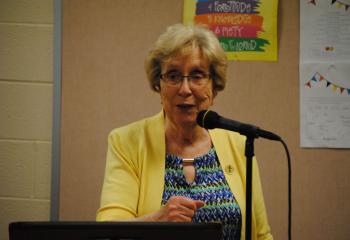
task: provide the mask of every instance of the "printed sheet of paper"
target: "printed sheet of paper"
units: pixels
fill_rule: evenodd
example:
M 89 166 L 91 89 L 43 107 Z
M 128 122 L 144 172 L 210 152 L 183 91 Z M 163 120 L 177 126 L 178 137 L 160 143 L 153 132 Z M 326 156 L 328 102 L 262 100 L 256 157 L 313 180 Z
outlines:
M 229 60 L 256 60 L 277 61 L 277 0 L 184 0 L 184 7 L 183 20 L 184 24 L 198 24 L 205 25 L 213 31 L 217 35 L 222 46 L 227 54 Z
M 301 0 L 300 5 L 300 89 L 301 146 L 305 147 L 350 148 L 350 34 L 350 0 L 346 1 L 326 0 Z

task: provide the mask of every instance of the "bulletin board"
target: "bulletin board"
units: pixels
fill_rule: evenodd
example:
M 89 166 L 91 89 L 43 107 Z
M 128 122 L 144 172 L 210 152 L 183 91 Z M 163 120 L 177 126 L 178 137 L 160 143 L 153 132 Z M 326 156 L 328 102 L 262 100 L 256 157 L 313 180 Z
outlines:
M 108 0 L 104 1 L 90 0 L 62 0 L 61 72 L 60 129 L 60 174 L 58 207 L 60 220 L 94 220 L 99 203 L 105 165 L 108 133 L 115 128 L 157 113 L 161 110 L 160 97 L 148 87 L 144 66 L 144 59 L 151 46 L 168 25 L 182 22 L 183 3 L 179 0 Z M 279 1 L 278 22 L 278 62 L 248 61 L 229 61 L 227 88 L 216 97 L 213 110 L 229 118 L 257 125 L 262 128 L 278 133 L 288 145 L 292 156 L 293 198 L 293 239 L 348 239 L 348 230 L 346 225 L 350 216 L 349 205 L 346 200 L 350 198 L 350 167 L 349 150 L 322 149 L 301 149 L 299 141 L 299 83 L 298 79 L 299 43 L 299 1 Z M 257 138 L 255 142 L 255 153 L 259 164 L 268 215 L 273 234 L 276 239 L 287 239 L 287 162 L 284 150 L 280 143 Z

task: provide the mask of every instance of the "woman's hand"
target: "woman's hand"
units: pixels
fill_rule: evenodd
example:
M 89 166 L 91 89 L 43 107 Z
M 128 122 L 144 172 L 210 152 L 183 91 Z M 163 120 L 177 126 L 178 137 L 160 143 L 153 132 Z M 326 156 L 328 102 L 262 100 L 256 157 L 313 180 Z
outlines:
M 155 217 L 156 222 L 157 221 L 161 221 L 180 222 L 191 222 L 196 210 L 204 206 L 205 202 L 198 200 L 194 200 L 186 197 L 180 196 L 173 196 L 168 200 L 167 204 L 160 209 L 157 213 Z

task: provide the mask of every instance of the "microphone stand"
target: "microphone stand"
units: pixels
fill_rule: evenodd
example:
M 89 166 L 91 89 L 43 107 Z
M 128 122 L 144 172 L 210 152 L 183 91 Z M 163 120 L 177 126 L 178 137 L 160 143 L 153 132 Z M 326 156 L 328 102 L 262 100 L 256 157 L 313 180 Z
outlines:
M 251 231 L 252 211 L 252 166 L 254 154 L 254 139 L 257 137 L 253 135 L 255 134 L 247 134 L 246 137 L 247 137 L 245 147 L 245 154 L 247 162 L 246 171 L 246 233 L 245 231 L 246 236 L 245 240 L 251 240 Z

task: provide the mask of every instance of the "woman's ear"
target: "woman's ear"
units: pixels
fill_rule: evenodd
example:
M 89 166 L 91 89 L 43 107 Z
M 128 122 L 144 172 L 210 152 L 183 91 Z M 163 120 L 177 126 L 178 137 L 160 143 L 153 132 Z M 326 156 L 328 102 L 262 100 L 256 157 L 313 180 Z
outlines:
M 218 91 L 214 89 L 213 92 L 213 100 L 217 95 Z
M 215 90 L 213 90 L 213 96 L 212 97 L 210 106 L 213 106 L 215 97 L 216 97 L 217 93 L 217 91 Z
M 160 98 L 160 102 L 162 106 L 163 104 L 163 99 L 161 87 L 161 84 L 159 84 L 158 87 L 158 93 Z

